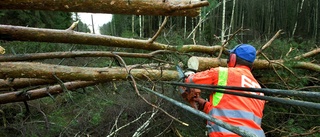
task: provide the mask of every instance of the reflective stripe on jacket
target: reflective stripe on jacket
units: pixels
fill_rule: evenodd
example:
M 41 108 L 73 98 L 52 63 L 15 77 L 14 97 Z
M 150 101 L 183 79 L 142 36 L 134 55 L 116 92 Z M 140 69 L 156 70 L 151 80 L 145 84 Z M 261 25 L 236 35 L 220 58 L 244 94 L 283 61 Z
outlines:
M 208 114 L 230 124 L 238 127 L 244 130 L 255 134 L 260 137 L 265 136 L 264 132 L 261 127 L 261 122 L 265 101 L 256 99 L 238 96 L 227 94 L 215 92 L 210 95 L 209 99 L 210 103 L 206 103 L 203 111 Z M 197 73 L 188 77 L 186 80 L 187 83 L 206 84 L 226 86 L 248 87 L 255 88 L 260 88 L 260 86 L 253 76 L 249 68 L 245 66 L 238 66 L 234 68 L 226 68 L 220 67 Z M 238 135 L 218 126 L 211 122 L 207 122 L 207 126 L 210 136 L 238 136 Z M 247 93 L 251 94 L 255 94 L 263 96 L 263 93 L 255 93 L 237 90 L 237 92 Z

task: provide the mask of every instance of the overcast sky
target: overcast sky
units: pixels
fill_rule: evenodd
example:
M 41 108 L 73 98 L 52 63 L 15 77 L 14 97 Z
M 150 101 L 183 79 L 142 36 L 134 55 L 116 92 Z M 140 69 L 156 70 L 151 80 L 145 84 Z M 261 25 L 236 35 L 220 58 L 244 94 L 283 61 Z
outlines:
M 82 22 L 86 23 L 89 27 L 92 32 L 92 26 L 91 15 L 93 15 L 93 19 L 95 31 L 96 34 L 100 34 L 99 31 L 99 26 L 103 26 L 102 25 L 107 23 L 111 21 L 112 17 L 112 14 L 105 14 L 89 13 L 78 13 L 79 16 Z

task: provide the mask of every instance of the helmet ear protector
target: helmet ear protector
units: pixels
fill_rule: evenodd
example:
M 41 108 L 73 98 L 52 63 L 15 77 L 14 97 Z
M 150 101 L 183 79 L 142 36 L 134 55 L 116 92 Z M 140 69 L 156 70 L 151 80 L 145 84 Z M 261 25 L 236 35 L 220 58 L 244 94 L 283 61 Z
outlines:
M 236 63 L 236 59 L 237 57 L 235 53 L 230 53 L 229 57 L 227 61 L 228 67 L 235 67 Z
M 241 46 L 242 45 L 239 45 L 237 46 L 230 52 L 229 57 L 227 61 L 228 67 L 235 67 L 235 66 L 237 62 L 236 60 L 237 56 L 235 53 L 233 53 L 237 48 Z
M 231 50 L 229 50 L 229 57 L 227 61 L 228 67 L 234 67 L 238 64 L 247 66 L 251 68 L 252 68 L 254 60 L 255 60 L 256 52 L 255 48 L 253 46 L 246 44 L 239 44 Z

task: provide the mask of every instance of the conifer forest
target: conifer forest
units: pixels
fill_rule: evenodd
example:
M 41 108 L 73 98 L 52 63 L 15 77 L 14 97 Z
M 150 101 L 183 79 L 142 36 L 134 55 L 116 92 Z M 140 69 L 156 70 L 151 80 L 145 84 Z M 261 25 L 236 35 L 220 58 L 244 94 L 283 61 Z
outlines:
M 216 67 L 227 67 L 228 50 L 242 43 L 252 44 L 257 50 L 257 57 L 254 62 L 252 72 L 265 93 L 266 101 L 261 125 L 267 137 L 320 137 L 320 0 L 101 0 L 97 1 L 83 0 L 57 0 L 53 1 L 33 0 L 0 0 L 0 137 L 125 137 L 129 136 L 156 137 L 206 137 L 206 118 L 197 110 L 190 108 L 188 103 L 181 96 L 177 86 L 182 83 L 176 67 L 180 66 L 184 71 L 193 66 L 201 71 Z M 93 24 L 85 24 L 79 13 L 112 13 L 112 20 L 100 26 L 99 30 L 95 30 Z M 204 90 L 200 94 L 205 99 L 212 91 Z M 240 134 L 240 136 L 250 136 L 250 133 Z M 238 130 L 231 131 L 238 134 Z

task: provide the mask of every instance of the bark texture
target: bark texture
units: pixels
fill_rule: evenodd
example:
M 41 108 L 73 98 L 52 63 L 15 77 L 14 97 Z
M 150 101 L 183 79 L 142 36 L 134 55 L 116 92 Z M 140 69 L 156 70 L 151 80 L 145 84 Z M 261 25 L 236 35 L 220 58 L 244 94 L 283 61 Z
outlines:
M 58 65 L 44 64 L 40 63 L 18 62 L 2 62 L 0 65 L 0 79 L 13 78 L 35 78 L 55 80 L 57 81 L 57 78 L 63 81 L 75 81 L 79 80 L 84 81 L 95 81 L 104 82 L 118 80 L 126 80 L 129 75 L 124 68 L 103 68 L 81 67 L 75 67 Z M 178 71 L 165 70 L 143 69 L 131 69 L 130 74 L 137 78 L 142 79 L 147 79 L 147 77 L 153 80 L 159 80 L 163 81 L 170 80 L 178 80 Z
M 197 68 L 198 71 L 201 71 L 209 69 L 215 67 L 219 67 L 219 66 L 223 67 L 227 67 L 227 59 L 222 59 L 203 57 L 198 57 L 194 56 L 188 59 L 188 67 L 191 68 Z M 272 69 L 273 67 L 276 68 L 282 68 L 285 66 L 284 63 L 287 63 L 283 60 L 271 60 L 269 61 L 265 60 L 257 59 L 254 61 L 253 68 L 254 69 Z M 312 63 L 305 62 L 299 61 L 292 65 L 293 68 L 298 68 L 310 70 L 318 72 L 320 72 L 320 66 L 316 64 Z
M 64 83 L 64 87 L 67 88 L 65 89 L 60 85 L 50 86 L 48 87 L 31 90 L 26 91 L 22 91 L 12 92 L 0 94 L 0 104 L 2 104 L 14 102 L 25 101 L 32 100 L 48 96 L 62 93 L 66 89 L 70 90 L 85 87 L 97 84 L 99 82 L 89 81 L 77 81 L 75 82 L 70 82 Z
M 71 52 L 54 52 L 40 53 L 24 54 L 12 55 L 0 56 L 0 62 L 20 61 L 42 60 L 45 59 L 64 58 L 87 57 L 114 57 L 115 55 L 116 54 L 122 57 L 141 58 L 150 58 L 154 55 L 150 54 L 136 53 L 116 52 L 112 52 L 96 51 L 73 51 Z
M 97 0 L 93 1 L 85 0 L 0 0 L 0 9 L 9 9 L 32 10 L 44 10 L 55 11 L 78 12 L 106 13 L 115 14 L 124 14 L 147 15 L 153 15 L 176 16 L 189 16 L 194 17 L 198 15 L 200 11 L 200 7 L 209 5 L 208 1 L 194 0 L 101 0 L 97 1 Z
M 163 44 L 155 42 L 150 43 L 150 41 L 148 40 L 133 39 L 127 38 L 117 37 L 105 35 L 99 35 L 77 32 L 70 30 L 43 29 L 36 28 L 15 26 L 7 25 L 0 25 L 0 39 L 11 41 L 11 40 L 22 41 L 48 42 L 53 43 L 67 43 L 93 45 L 97 45 L 111 47 L 131 48 L 149 50 L 166 50 L 184 52 L 198 52 L 210 54 L 214 53 L 220 50 L 222 46 L 214 46 L 208 47 L 210 46 L 196 45 L 184 45 L 180 47 Z
M 56 80 L 41 79 L 25 78 L 18 78 L 14 79 L 9 79 L 3 80 L 5 79 L 0 79 L 0 91 L 9 91 L 14 90 L 19 88 L 23 88 L 31 86 L 37 86 L 47 84 L 52 84 L 56 83 Z

